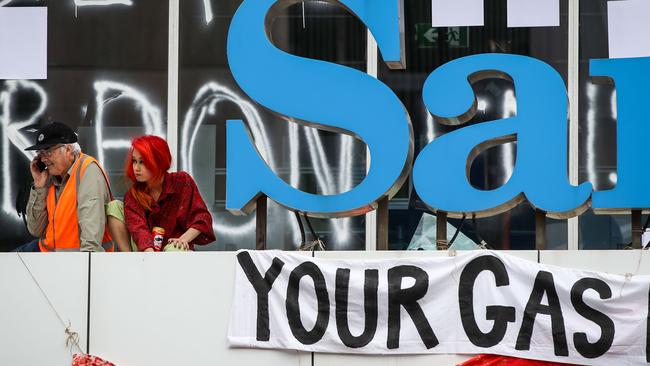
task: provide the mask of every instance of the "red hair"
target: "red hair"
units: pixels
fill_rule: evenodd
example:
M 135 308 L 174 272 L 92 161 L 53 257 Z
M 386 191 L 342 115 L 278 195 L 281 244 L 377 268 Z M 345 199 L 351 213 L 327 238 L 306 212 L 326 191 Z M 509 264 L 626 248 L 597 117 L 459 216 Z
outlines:
M 149 135 L 145 135 L 134 138 L 131 142 L 131 148 L 128 153 L 125 164 L 125 169 L 126 175 L 132 184 L 128 191 L 145 210 L 150 211 L 153 200 L 149 192 L 148 187 L 146 182 L 138 182 L 134 174 L 132 161 L 133 157 L 133 151 L 136 150 L 140 153 L 145 166 L 153 175 L 152 179 L 154 184 L 161 181 L 171 165 L 171 154 L 167 142 L 163 139 L 157 136 Z

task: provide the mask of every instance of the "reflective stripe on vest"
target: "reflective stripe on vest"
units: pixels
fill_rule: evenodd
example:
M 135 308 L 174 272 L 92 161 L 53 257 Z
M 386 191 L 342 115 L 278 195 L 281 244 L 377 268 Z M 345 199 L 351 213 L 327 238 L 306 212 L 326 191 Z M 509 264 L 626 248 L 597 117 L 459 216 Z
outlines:
M 45 237 L 39 240 L 39 246 L 42 252 L 54 251 L 61 252 L 67 252 L 80 251 L 80 244 L 79 235 L 80 231 L 77 213 L 77 190 L 86 168 L 91 164 L 96 163 L 105 178 L 108 187 L 108 180 L 105 173 L 94 158 L 82 153 L 71 169 L 72 173 L 57 201 L 55 187 L 51 185 L 46 199 L 47 203 L 48 224 L 46 230 Z M 102 246 L 105 251 L 113 251 L 114 247 L 107 226 L 105 226 L 102 241 Z M 75 184 L 67 184 L 73 182 Z

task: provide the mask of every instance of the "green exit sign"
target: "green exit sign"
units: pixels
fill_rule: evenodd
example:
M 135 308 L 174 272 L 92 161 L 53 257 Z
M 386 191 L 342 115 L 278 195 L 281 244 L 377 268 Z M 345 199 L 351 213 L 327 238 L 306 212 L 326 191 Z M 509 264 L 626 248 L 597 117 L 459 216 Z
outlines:
M 419 48 L 431 48 L 438 47 L 439 42 L 445 42 L 449 48 L 467 48 L 469 45 L 468 35 L 469 31 L 469 27 L 452 27 L 444 28 L 432 27 L 430 23 L 420 23 L 415 25 L 416 29 L 416 40 Z

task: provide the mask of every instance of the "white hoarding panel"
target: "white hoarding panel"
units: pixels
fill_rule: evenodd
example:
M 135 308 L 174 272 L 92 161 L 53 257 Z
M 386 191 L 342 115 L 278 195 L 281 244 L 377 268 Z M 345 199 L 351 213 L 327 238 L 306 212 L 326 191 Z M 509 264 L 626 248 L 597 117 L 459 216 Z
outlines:
M 292 351 L 272 351 L 229 348 L 226 338 L 230 313 L 238 309 L 231 309 L 236 258 L 234 252 L 203 252 L 199 253 L 139 253 L 93 254 L 92 272 L 90 352 L 121 366 L 157 365 L 161 366 L 200 365 L 254 365 L 277 366 L 308 365 L 312 354 Z
M 70 365 L 72 361 L 72 353 L 80 353 L 77 348 L 70 349 L 66 346 L 67 336 L 65 330 L 68 325 L 71 332 L 78 333 L 81 350 L 86 351 L 88 272 L 88 253 L 19 253 L 1 253 L 0 258 L 0 346 L 0 365 L 15 366 L 52 365 Z M 57 312 L 65 324 L 65 327 L 58 318 Z

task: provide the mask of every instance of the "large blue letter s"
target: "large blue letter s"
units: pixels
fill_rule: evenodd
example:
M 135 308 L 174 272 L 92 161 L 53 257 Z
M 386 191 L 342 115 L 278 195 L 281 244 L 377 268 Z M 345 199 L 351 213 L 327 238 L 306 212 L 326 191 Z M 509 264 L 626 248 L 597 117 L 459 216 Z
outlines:
M 408 175 L 413 154 L 412 129 L 406 109 L 388 87 L 376 79 L 362 72 L 343 66 L 288 54 L 274 46 L 267 35 L 266 15 L 281 6 L 286 6 L 299 1 L 244 0 L 233 18 L 228 35 L 228 59 L 233 76 L 244 92 L 261 105 L 280 114 L 293 118 L 299 123 L 331 131 L 350 134 L 361 139 L 368 146 L 372 163 L 365 179 L 352 190 L 339 194 L 322 196 L 304 192 L 292 187 L 274 174 L 259 155 L 242 121 L 227 121 L 227 208 L 234 212 L 250 212 L 259 194 L 264 194 L 289 209 L 305 212 L 313 216 L 327 217 L 362 214 L 376 207 L 376 202 L 384 196 L 391 196 L 397 191 Z M 376 38 L 385 60 L 393 65 L 402 61 L 398 15 L 402 0 L 338 0 L 365 23 Z

